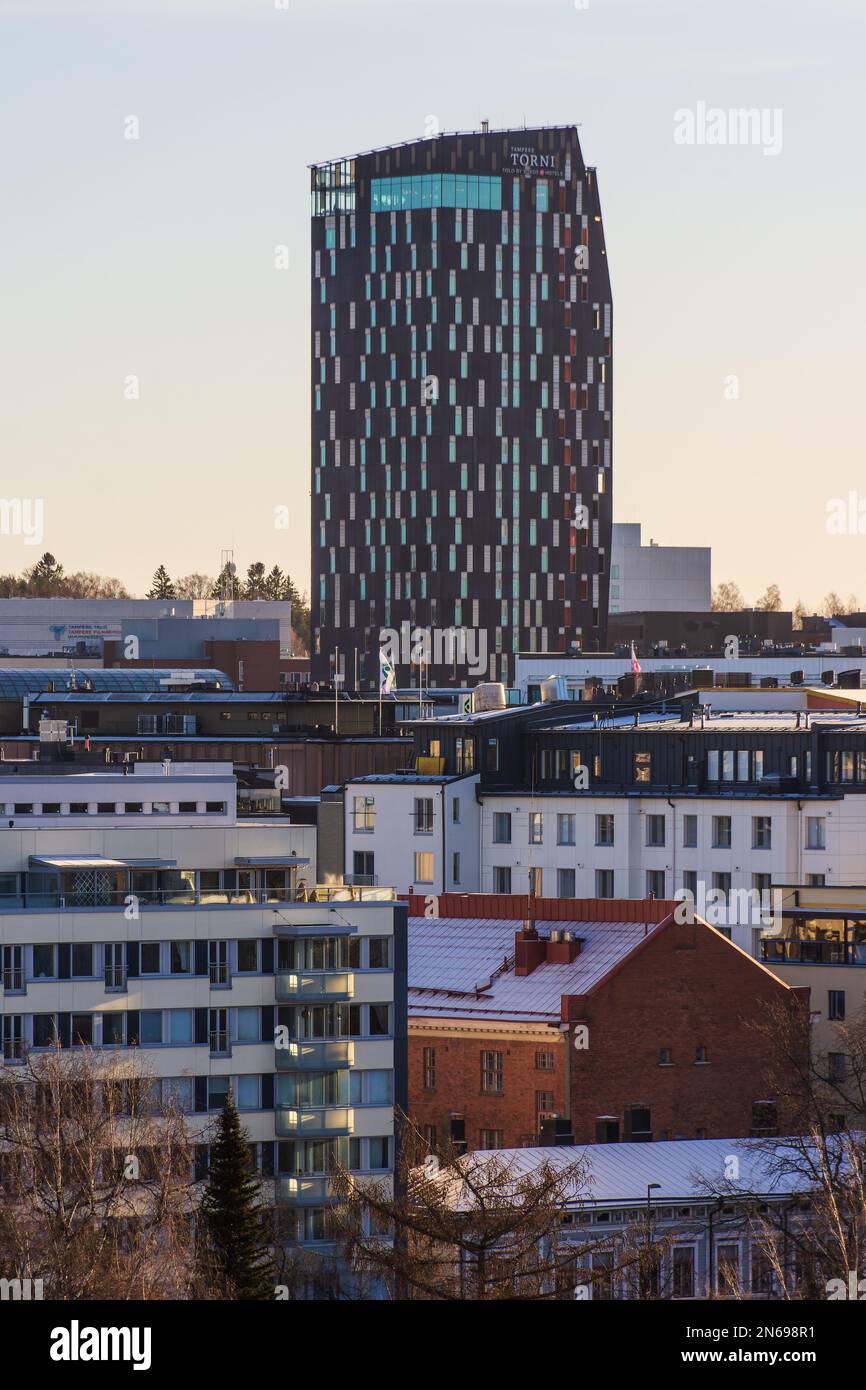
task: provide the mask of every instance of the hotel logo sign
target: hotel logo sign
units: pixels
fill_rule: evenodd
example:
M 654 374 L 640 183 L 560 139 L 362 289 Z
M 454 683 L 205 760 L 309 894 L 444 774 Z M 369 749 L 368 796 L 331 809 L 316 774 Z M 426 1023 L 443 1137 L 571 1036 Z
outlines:
M 558 155 L 554 153 L 543 154 L 531 147 L 525 146 L 510 146 L 509 151 L 510 168 L 505 172 L 521 173 L 535 175 L 558 172 Z

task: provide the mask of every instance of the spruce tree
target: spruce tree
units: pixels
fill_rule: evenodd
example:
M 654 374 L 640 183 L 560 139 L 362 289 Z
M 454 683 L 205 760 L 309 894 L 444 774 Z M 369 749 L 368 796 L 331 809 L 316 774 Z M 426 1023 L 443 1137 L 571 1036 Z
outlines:
M 223 1297 L 245 1300 L 264 1300 L 274 1297 L 274 1269 L 263 1226 L 259 1183 L 251 1169 L 248 1145 L 230 1088 L 217 1124 L 216 1137 L 210 1148 L 210 1163 L 208 1180 L 200 1205 L 200 1219 L 211 1272 Z
M 153 577 L 151 588 L 146 595 L 151 599 L 170 599 L 176 597 L 176 591 L 168 573 L 161 563 Z

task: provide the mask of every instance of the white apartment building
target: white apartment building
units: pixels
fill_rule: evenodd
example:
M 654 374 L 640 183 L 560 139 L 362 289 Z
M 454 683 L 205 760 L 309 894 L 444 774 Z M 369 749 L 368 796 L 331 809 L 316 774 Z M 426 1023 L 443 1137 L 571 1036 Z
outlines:
M 610 613 L 670 611 L 683 612 L 707 612 L 711 606 L 711 551 L 709 547 L 679 546 L 663 546 L 651 539 L 648 545 L 642 545 L 640 523 L 614 523 L 612 529 L 610 603 Z
M 344 806 L 345 875 L 348 882 L 393 885 L 399 893 L 435 894 L 447 891 L 477 890 L 480 872 L 480 814 L 476 794 L 478 773 L 450 775 L 413 774 L 370 774 L 346 783 Z
M 5 819 L 0 825 L 0 1024 L 3 1068 L 17 1068 L 28 1053 L 55 1046 L 119 1052 L 134 1046 L 154 1081 L 157 1100 L 171 1097 L 182 1106 L 197 1145 L 196 1176 L 206 1174 L 208 1130 L 231 1084 L 259 1171 L 292 1216 L 295 1237 L 314 1246 L 326 1241 L 330 1167 L 337 1158 L 356 1173 L 388 1177 L 393 1167 L 394 1104 L 405 1105 L 405 908 L 387 891 L 315 890 L 315 826 L 293 826 L 286 817 L 239 819 L 230 764 L 139 765 L 127 776 L 117 767 L 83 773 L 66 763 L 53 772 L 37 765 L 0 777 Z M 297 901 L 299 891 L 321 900 Z

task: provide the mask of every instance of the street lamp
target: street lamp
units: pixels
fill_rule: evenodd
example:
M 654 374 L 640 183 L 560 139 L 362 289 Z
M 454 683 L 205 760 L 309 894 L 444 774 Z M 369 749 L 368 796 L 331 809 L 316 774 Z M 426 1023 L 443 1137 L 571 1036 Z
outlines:
M 642 1281 L 646 1296 L 652 1296 L 653 1290 L 653 1281 L 650 1255 L 652 1242 L 651 1211 L 651 1193 L 655 1190 L 659 1190 L 662 1184 L 656 1183 L 647 1184 L 646 1219 L 646 1252 L 647 1262 Z

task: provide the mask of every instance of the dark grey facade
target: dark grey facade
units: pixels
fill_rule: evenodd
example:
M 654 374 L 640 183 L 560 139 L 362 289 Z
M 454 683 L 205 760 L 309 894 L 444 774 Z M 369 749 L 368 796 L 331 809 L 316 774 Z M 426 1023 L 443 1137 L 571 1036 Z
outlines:
M 611 525 L 612 298 L 595 171 L 584 165 L 575 126 L 437 136 L 312 168 L 312 655 L 314 679 L 329 679 L 338 650 L 340 668 L 351 686 L 357 667 L 361 688 L 377 688 L 380 630 L 406 626 L 396 663 L 398 685 L 418 684 L 416 627 L 428 634 L 424 682 L 439 686 L 480 679 L 513 680 L 517 652 L 601 650 L 605 641 Z

